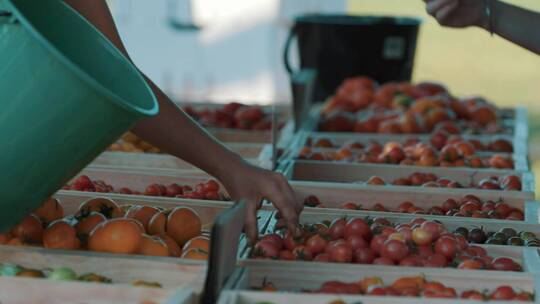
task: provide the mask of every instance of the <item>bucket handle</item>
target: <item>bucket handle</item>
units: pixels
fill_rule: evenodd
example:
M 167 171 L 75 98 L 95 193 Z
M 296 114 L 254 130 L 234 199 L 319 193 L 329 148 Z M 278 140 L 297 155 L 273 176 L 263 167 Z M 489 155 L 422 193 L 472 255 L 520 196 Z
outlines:
M 286 71 L 291 75 L 293 74 L 289 59 L 289 53 L 290 47 L 294 37 L 297 35 L 298 28 L 296 22 L 291 28 L 288 33 L 288 35 L 284 46 L 283 55 L 283 60 Z

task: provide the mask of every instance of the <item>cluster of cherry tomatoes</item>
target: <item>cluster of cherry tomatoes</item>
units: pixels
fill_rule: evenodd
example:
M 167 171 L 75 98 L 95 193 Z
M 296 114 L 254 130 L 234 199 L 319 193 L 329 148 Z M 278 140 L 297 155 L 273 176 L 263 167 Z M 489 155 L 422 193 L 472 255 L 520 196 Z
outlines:
M 424 214 L 444 216 L 483 218 L 513 220 L 523 221 L 524 217 L 523 211 L 518 208 L 512 207 L 503 201 L 494 202 L 489 200 L 484 202 L 476 196 L 472 195 L 466 195 L 458 200 L 451 198 L 447 199 L 439 206 L 435 206 L 427 208 L 423 208 L 409 201 L 403 202 L 392 210 L 380 203 L 376 203 L 367 209 L 360 204 L 352 201 L 347 201 L 340 205 L 340 209 L 359 210 L 382 212 L 394 212 L 414 214 Z M 317 196 L 311 195 L 304 199 L 304 205 L 308 207 L 322 208 L 326 207 Z
M 184 111 L 193 118 L 206 127 L 223 128 L 229 128 L 249 130 L 267 130 L 271 129 L 272 120 L 270 115 L 264 112 L 260 106 L 248 106 L 234 101 L 216 109 L 205 108 L 201 110 L 197 110 L 190 106 L 182 107 Z
M 378 218 L 371 221 L 361 218 L 338 218 L 329 223 L 303 224 L 301 235 L 296 236 L 287 231 L 283 234 L 275 233 L 264 235 L 255 245 L 251 254 L 253 258 L 264 258 L 286 260 L 297 260 L 323 262 L 368 264 L 381 265 L 395 265 L 413 267 L 456 267 L 460 269 L 480 269 L 506 271 L 522 271 L 521 265 L 511 258 L 505 257 L 492 258 L 484 248 L 476 245 L 469 245 L 466 238 L 462 235 L 446 231 L 443 225 L 438 222 L 417 218 L 408 223 L 395 226 L 389 221 L 383 218 Z
M 501 115 L 494 105 L 482 98 L 476 97 L 460 99 L 453 97 L 443 85 L 432 83 L 420 83 L 416 85 L 406 82 L 379 85 L 371 79 L 366 77 L 347 78 L 322 109 L 319 130 L 323 131 L 397 134 L 428 133 L 435 131 L 444 130 L 450 133 L 464 133 L 495 134 L 509 131 L 497 123 Z
M 347 147 L 343 147 L 336 150 L 326 151 L 320 151 L 308 146 L 303 147 L 298 154 L 298 159 L 304 159 L 324 161 L 336 161 L 385 164 L 413 165 L 427 167 L 463 167 L 480 168 L 513 169 L 515 164 L 510 156 L 496 154 L 489 156 L 481 156 L 477 155 L 475 147 L 470 142 L 463 140 L 459 140 L 451 143 L 447 143 L 438 150 L 427 143 L 411 141 L 402 144 L 395 141 L 386 142 L 383 146 L 377 142 L 371 142 L 365 146 L 362 144 L 357 143 Z M 315 145 L 321 146 L 321 138 Z
M 41 246 L 51 249 L 78 250 L 86 250 L 102 252 L 156 256 L 166 256 L 196 259 L 206 259 L 208 255 L 209 243 L 209 234 L 203 231 L 200 217 L 193 209 L 186 207 L 177 207 L 170 209 L 162 209 L 157 207 L 140 205 L 130 205 L 118 206 L 113 200 L 105 198 L 98 198 L 90 199 L 82 203 L 75 214 L 65 216 L 62 205 L 57 199 L 50 198 L 42 206 L 26 217 L 8 233 L 0 235 L 0 244 L 20 246 Z
M 510 286 L 506 285 L 499 286 L 493 290 L 481 290 L 470 289 L 459 292 L 454 288 L 450 287 L 436 281 L 429 281 L 423 276 L 398 277 L 391 285 L 386 285 L 380 277 L 371 277 L 365 278 L 357 282 L 348 283 L 339 281 L 330 281 L 323 283 L 320 288 L 312 291 L 314 293 L 346 294 L 353 295 L 392 296 L 438 298 L 480 300 L 478 301 L 497 300 L 532 301 L 534 298 L 533 294 L 529 292 L 516 290 Z
M 74 180 L 72 184 L 68 184 L 62 188 L 65 190 L 71 190 L 92 192 L 109 193 L 117 192 L 123 194 L 153 196 L 174 197 L 190 199 L 213 200 L 225 201 L 225 197 L 220 192 L 220 186 L 218 182 L 212 179 L 199 183 L 193 187 L 186 185 L 181 185 L 174 183 L 167 185 L 154 183 L 146 187 L 146 189 L 142 192 L 125 187 L 120 188 L 116 192 L 112 186 L 101 180 L 91 180 L 87 175 L 81 175 Z

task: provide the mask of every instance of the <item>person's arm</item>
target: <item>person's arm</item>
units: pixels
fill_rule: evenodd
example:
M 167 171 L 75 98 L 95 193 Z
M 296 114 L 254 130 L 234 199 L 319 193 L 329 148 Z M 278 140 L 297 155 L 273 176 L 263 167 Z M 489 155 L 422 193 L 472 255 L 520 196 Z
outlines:
M 462 28 L 460 27 L 476 26 L 484 29 L 490 31 L 490 21 L 487 14 L 486 5 L 491 1 L 491 30 L 502 37 L 535 53 L 540 54 L 540 17 L 540 13 L 535 12 L 528 10 L 496 0 L 424 0 L 427 4 L 426 9 L 429 14 L 435 17 L 440 24 L 444 26 Z
M 149 78 L 144 76 L 156 95 L 159 102 L 160 112 L 154 117 L 143 119 L 137 123 L 132 131 L 137 135 L 166 152 L 185 160 L 214 176 L 222 182 L 233 199 L 244 199 L 248 202 L 246 222 L 246 233 L 253 242 L 257 235 L 257 211 L 260 201 L 265 198 L 271 201 L 280 211 L 287 223 L 288 228 L 295 233 L 298 223 L 298 215 L 302 209 L 302 204 L 296 201 L 290 186 L 282 175 L 250 165 L 237 155 L 229 150 L 217 141 L 189 117 L 166 96 Z M 128 54 L 121 40 L 105 0 L 65 0 L 68 4 L 79 12 L 97 28 L 120 50 L 129 58 Z

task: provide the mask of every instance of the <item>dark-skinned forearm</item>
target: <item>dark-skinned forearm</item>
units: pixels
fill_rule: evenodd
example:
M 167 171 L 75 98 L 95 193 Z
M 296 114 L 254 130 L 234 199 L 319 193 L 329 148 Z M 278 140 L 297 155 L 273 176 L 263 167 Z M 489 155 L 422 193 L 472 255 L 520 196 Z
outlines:
M 492 1 L 493 9 L 492 13 L 493 31 L 502 37 L 535 53 L 540 54 L 540 15 L 539 13 L 528 10 L 500 1 Z M 483 26 L 487 31 L 489 28 L 489 22 L 483 22 Z
M 146 76 L 147 81 L 158 99 L 160 111 L 157 116 L 144 119 L 138 122 L 133 130 L 135 134 L 163 150 L 187 161 L 207 172 L 219 178 L 228 173 L 226 168 L 244 161 L 239 157 L 230 151 L 218 142 L 180 109 Z M 95 26 L 120 50 L 129 58 L 128 54 L 121 40 L 107 5 L 103 0 L 68 0 L 67 2 Z

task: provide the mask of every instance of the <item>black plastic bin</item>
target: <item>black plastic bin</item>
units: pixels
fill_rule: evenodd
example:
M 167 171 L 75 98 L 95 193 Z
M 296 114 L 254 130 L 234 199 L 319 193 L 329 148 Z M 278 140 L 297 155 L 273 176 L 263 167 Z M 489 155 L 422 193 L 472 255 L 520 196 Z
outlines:
M 289 61 L 289 54 L 291 43 L 297 37 L 301 69 L 314 69 L 318 73 L 314 88 L 314 102 L 322 101 L 332 94 L 342 81 L 348 77 L 363 75 L 371 76 L 380 82 L 410 80 L 412 75 L 418 32 L 421 23 L 421 19 L 397 17 L 387 17 L 309 14 L 296 17 L 287 39 L 284 50 L 284 62 L 289 75 L 293 74 Z

